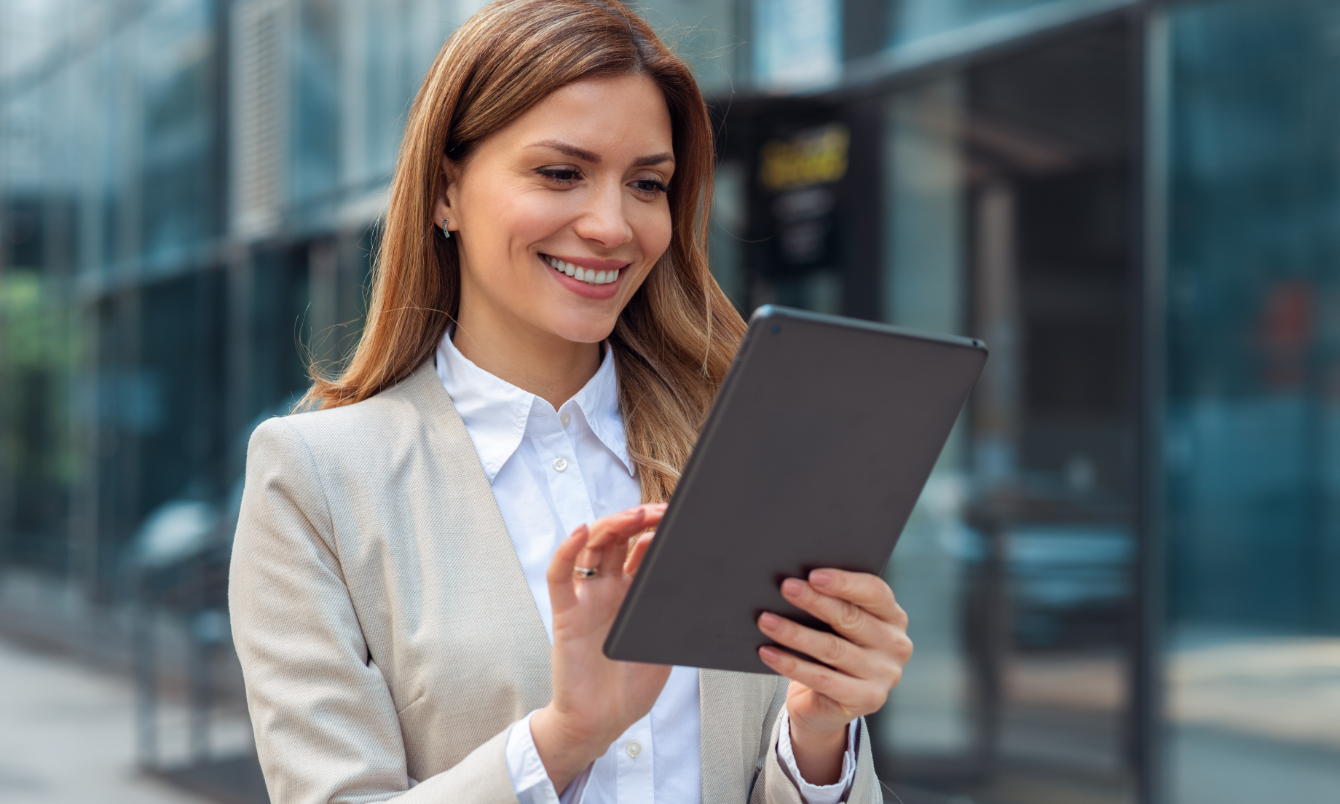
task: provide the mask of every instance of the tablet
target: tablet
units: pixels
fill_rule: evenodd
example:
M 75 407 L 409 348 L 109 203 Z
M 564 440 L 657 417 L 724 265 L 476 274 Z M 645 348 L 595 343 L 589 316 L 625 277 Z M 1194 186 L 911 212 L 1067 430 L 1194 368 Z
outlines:
M 922 332 L 765 305 L 756 311 L 653 541 L 605 642 L 605 655 L 616 660 L 773 674 L 756 653 L 768 641 L 755 625 L 762 611 L 771 611 L 812 626 L 832 630 L 784 600 L 779 583 L 823 567 L 881 573 L 988 355 L 983 342 Z

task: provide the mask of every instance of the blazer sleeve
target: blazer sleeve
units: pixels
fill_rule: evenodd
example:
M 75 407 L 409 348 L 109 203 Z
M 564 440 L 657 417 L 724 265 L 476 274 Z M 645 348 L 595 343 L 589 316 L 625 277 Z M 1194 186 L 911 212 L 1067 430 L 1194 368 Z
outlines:
M 750 804 L 806 804 L 798 789 L 782 767 L 777 752 L 781 717 L 789 682 L 782 678 L 763 722 L 763 732 L 757 766 L 758 770 L 749 800 Z M 863 717 L 859 729 L 859 744 L 857 752 L 857 766 L 851 788 L 842 800 L 847 804 L 883 804 L 884 800 L 874 766 L 868 731 Z
M 271 419 L 257 428 L 249 443 L 244 493 L 230 568 L 229 603 L 234 641 L 242 667 L 257 749 L 271 800 L 275 804 L 355 804 L 391 800 L 409 804 L 430 803 L 516 802 L 505 760 L 506 728 L 449 770 L 415 784 L 408 778 L 406 753 L 395 705 L 386 683 L 368 649 L 342 573 L 329 507 L 318 466 L 304 438 L 282 419 Z

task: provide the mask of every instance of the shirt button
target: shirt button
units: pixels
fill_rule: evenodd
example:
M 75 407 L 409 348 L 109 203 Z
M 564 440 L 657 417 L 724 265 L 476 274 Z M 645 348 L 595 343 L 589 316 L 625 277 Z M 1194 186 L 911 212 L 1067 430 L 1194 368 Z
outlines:
M 570 422 L 570 412 L 564 412 L 560 415 L 560 419 L 562 426 L 566 428 Z
M 568 465 L 568 463 L 565 458 L 559 457 L 554 460 L 552 465 L 555 471 L 560 472 L 560 473 L 565 471 Z
M 625 751 L 630 758 L 637 758 L 640 754 L 642 750 L 642 746 L 636 741 L 631 741 L 626 744 Z

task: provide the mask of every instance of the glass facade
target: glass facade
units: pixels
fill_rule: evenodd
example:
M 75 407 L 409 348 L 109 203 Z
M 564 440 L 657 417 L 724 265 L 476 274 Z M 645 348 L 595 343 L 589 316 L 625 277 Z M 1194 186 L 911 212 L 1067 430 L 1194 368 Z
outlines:
M 1340 787 L 1340 381 L 1339 77 L 1340 4 L 1330 0 L 731 0 L 656 0 L 642 13 L 692 61 L 722 131 L 711 249 L 714 273 L 741 310 L 776 302 L 985 339 L 992 357 L 885 574 L 911 616 L 917 654 L 886 708 L 870 722 L 881 775 L 905 804 L 1333 802 Z M 226 800 L 261 800 L 222 593 L 249 432 L 263 418 L 285 412 L 305 387 L 306 360 L 339 361 L 358 335 L 376 229 L 409 103 L 444 38 L 482 4 L 476 0 L 0 0 L 0 623 L 102 635 L 130 646 L 140 693 L 140 762 Z
M 909 668 L 881 723 L 892 773 L 917 789 L 926 786 L 986 800 L 1008 800 L 1014 787 L 1027 786 L 1048 800 L 1134 800 L 1134 770 L 1126 749 L 1134 661 L 1137 454 L 1134 343 L 1138 318 L 1131 187 L 1134 98 L 1131 31 L 1116 25 L 892 93 L 885 106 L 883 317 L 902 326 L 978 336 L 992 346 L 991 358 L 955 440 L 945 452 L 887 573 L 891 584 L 910 609 L 930 614 L 916 624 L 919 666 Z
M 1073 4 L 1073 0 L 891 0 L 888 44 L 897 47 L 940 35 L 953 34 L 965 27 L 983 23 L 997 23 L 1019 12 Z
M 1340 163 L 1333 145 L 1340 128 L 1340 84 L 1332 32 L 1340 29 L 1340 6 L 1324 2 L 1234 2 L 1171 9 L 1168 30 L 1167 319 L 1168 335 L 1165 439 L 1169 711 L 1174 726 L 1168 774 L 1178 801 L 1244 802 L 1272 796 L 1297 801 L 1332 801 L 1340 790 L 1340 461 L 1340 273 L 1335 269 L 1340 252 Z

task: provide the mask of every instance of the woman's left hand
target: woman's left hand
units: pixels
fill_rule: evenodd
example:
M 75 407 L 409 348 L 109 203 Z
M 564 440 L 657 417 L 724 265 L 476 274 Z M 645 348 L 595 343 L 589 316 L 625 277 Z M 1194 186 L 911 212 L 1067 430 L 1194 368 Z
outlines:
M 833 784 L 840 778 L 849 722 L 881 709 L 914 649 L 906 633 L 908 618 L 887 583 L 876 575 L 821 568 L 810 573 L 808 581 L 794 578 L 782 582 L 782 593 L 788 602 L 831 626 L 836 633 L 818 631 L 771 613 L 763 613 L 757 622 L 761 631 L 776 643 L 820 660 L 825 666 L 771 646 L 760 647 L 759 656 L 766 665 L 791 680 L 786 704 L 791 725 L 791 741 L 798 769 L 807 782 L 818 785 Z

